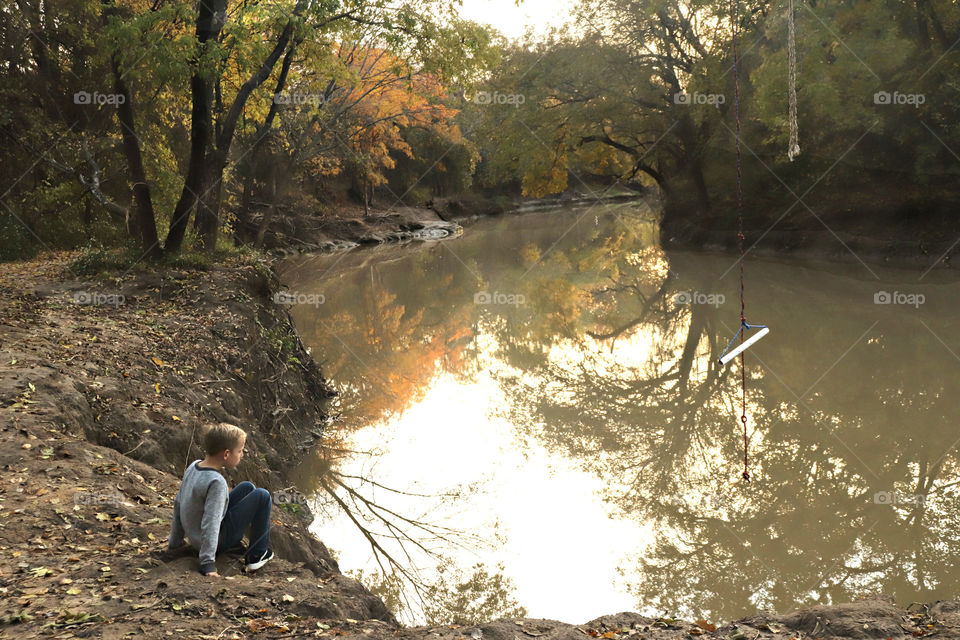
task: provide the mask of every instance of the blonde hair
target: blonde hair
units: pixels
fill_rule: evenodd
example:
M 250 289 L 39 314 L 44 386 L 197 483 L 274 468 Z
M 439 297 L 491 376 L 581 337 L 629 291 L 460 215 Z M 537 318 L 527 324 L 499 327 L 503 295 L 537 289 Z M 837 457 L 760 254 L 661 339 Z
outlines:
M 245 440 L 247 435 L 245 431 L 237 426 L 227 423 L 220 423 L 208 426 L 205 430 L 202 439 L 204 451 L 209 455 L 215 455 L 227 449 L 234 450 Z

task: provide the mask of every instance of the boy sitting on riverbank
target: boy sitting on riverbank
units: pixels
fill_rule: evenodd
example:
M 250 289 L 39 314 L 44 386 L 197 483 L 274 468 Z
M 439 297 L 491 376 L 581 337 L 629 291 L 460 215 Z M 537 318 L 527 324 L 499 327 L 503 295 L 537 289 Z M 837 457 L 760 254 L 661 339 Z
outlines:
M 257 570 L 274 557 L 269 547 L 270 518 L 272 502 L 270 493 L 248 481 L 241 482 L 231 492 L 221 472 L 223 468 L 235 469 L 243 457 L 246 432 L 233 425 L 222 423 L 208 428 L 203 435 L 203 446 L 207 455 L 205 459 L 195 461 L 187 467 L 174 502 L 173 519 L 168 544 L 170 551 L 182 547 L 185 537 L 191 546 L 199 550 L 200 573 L 219 578 L 214 558 L 218 552 L 240 546 L 245 532 L 250 529 L 250 545 L 245 556 L 245 568 L 248 572 Z

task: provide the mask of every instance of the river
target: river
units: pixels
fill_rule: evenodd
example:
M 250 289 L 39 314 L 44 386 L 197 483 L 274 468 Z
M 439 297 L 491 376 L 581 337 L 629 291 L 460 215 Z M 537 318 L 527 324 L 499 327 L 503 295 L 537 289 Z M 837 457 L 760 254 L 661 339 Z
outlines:
M 298 485 L 317 494 L 315 531 L 336 553 L 343 569 L 378 570 L 367 538 L 319 486 L 334 469 L 340 498 L 360 513 L 363 496 L 413 522 L 394 521 L 451 563 L 439 575 L 425 552 L 408 542 L 409 558 L 386 536 L 383 547 L 433 581 L 438 575 L 467 577 L 476 563 L 508 579 L 509 595 L 533 616 L 577 623 L 624 610 L 725 622 L 767 607 L 783 612 L 811 604 L 847 601 L 876 590 L 894 595 L 900 604 L 957 596 L 960 552 L 957 447 L 959 438 L 960 284 L 943 273 L 884 269 L 876 266 L 762 259 L 746 254 L 746 320 L 770 326 L 771 333 L 746 352 L 746 405 L 751 483 L 743 482 L 740 360 L 720 367 L 716 360 L 739 326 L 738 269 L 735 255 L 663 251 L 654 217 L 643 205 L 620 204 L 476 220 L 457 239 L 290 259 L 281 274 L 297 304 L 291 309 L 303 340 L 340 393 L 331 410 L 339 416 L 325 445 L 296 469 Z M 396 533 L 373 522 L 374 532 Z

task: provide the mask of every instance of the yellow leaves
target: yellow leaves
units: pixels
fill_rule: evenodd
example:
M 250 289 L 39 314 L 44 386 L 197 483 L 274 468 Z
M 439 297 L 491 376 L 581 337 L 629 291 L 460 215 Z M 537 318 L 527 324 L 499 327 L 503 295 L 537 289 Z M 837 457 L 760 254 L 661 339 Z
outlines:
M 519 253 L 524 266 L 529 267 L 538 262 L 541 256 L 541 252 L 536 244 L 530 243 L 525 245 L 521 248 Z
M 545 153 L 541 149 L 533 158 L 522 178 L 522 193 L 526 196 L 542 197 L 549 194 L 562 192 L 567 188 L 568 180 L 569 157 L 566 144 L 562 138 L 554 144 L 549 153 Z
M 104 617 L 99 614 L 92 614 L 85 612 L 71 612 L 61 612 L 56 621 L 48 624 L 54 627 L 65 627 L 82 624 L 88 622 L 103 621 Z

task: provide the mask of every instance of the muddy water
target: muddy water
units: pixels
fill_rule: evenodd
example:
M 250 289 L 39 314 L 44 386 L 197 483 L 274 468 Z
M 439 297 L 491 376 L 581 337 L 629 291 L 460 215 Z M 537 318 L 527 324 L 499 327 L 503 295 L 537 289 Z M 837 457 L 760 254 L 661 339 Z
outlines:
M 425 552 L 408 541 L 409 560 L 381 521 L 355 516 L 402 565 L 419 570 L 425 580 L 466 581 L 478 563 L 509 583 L 480 582 L 525 606 L 529 615 L 577 623 L 622 610 L 724 621 L 767 607 L 781 611 L 882 590 L 904 604 L 956 596 L 960 571 L 959 483 L 960 397 L 960 285 L 937 272 L 894 271 L 871 266 L 746 260 L 747 320 L 768 325 L 772 332 L 748 351 L 745 362 L 749 484 L 741 480 L 744 464 L 740 363 L 716 364 L 739 323 L 738 272 L 733 256 L 663 252 L 648 211 L 624 205 L 613 208 L 573 209 L 477 221 L 458 240 L 295 259 L 283 274 L 297 303 L 292 310 L 303 339 L 339 390 L 337 438 L 297 469 L 300 486 L 315 493 L 323 508 L 313 529 L 337 552 L 343 569 L 379 570 L 369 542 L 322 485 L 357 513 L 365 513 L 360 495 L 410 520 L 379 512 L 451 564 L 440 575 Z

